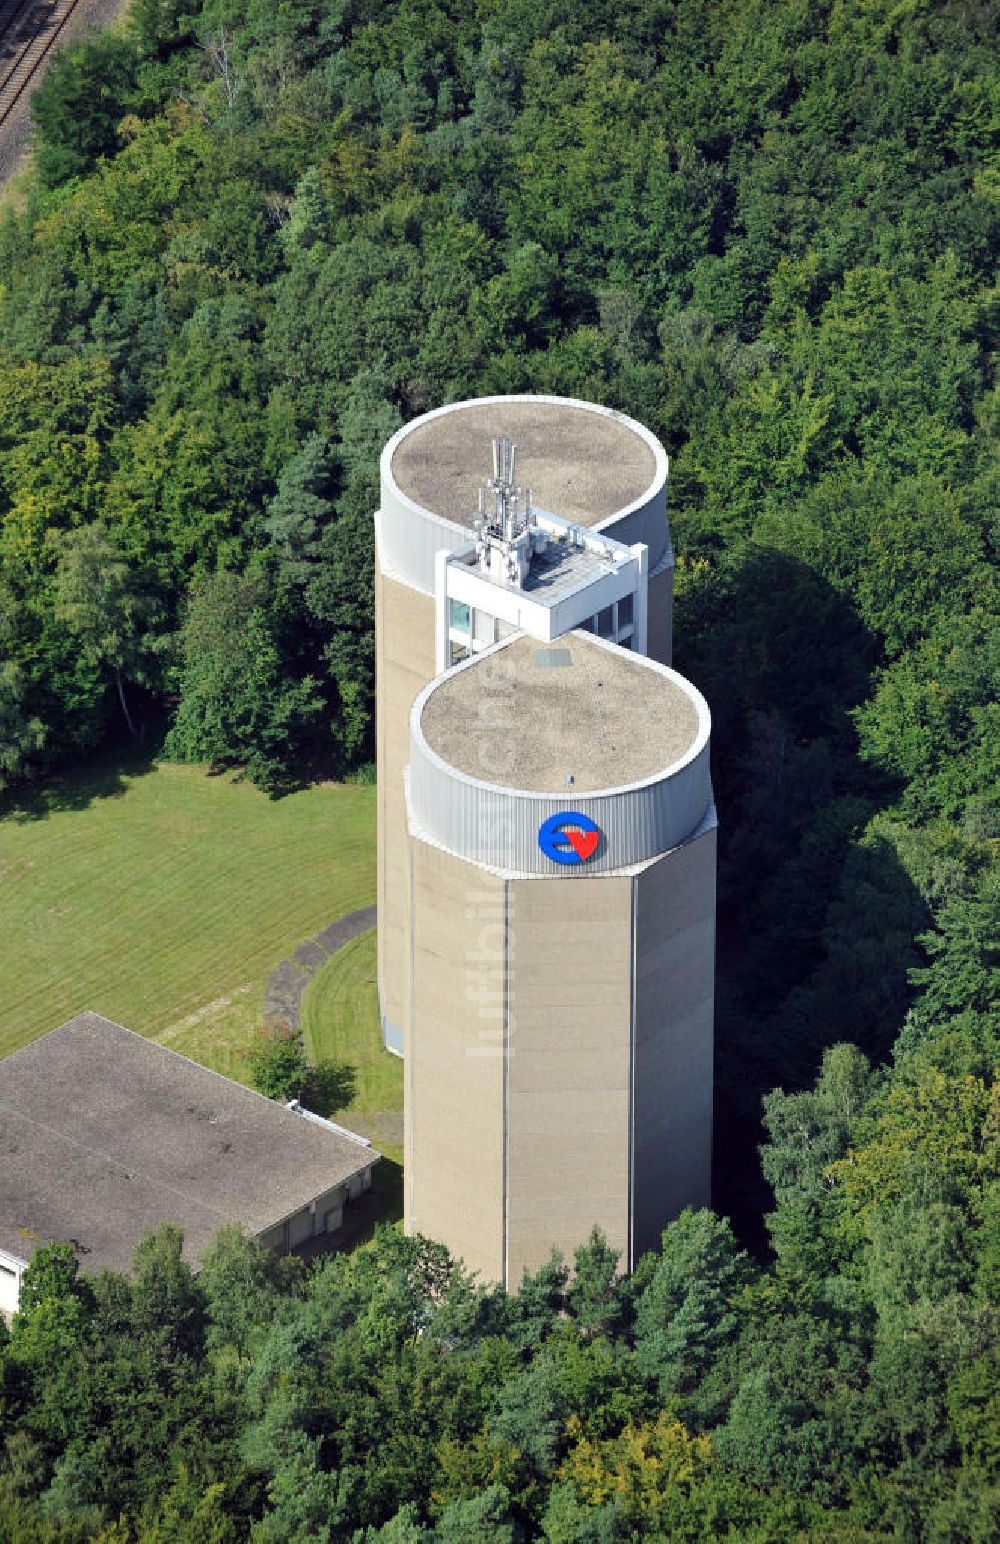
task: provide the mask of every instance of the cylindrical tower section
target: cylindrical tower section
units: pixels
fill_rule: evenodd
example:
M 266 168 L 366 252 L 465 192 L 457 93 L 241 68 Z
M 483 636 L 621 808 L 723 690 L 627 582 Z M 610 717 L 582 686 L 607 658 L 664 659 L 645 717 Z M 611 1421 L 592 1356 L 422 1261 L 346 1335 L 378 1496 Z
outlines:
M 605 407 L 572 399 L 544 396 L 508 395 L 460 402 L 436 409 L 404 426 L 384 447 L 380 462 L 380 532 L 384 561 L 400 578 L 431 596 L 434 592 L 434 555 L 442 546 L 453 550 L 471 539 L 478 486 L 489 470 L 491 439 L 508 435 L 517 445 L 519 482 L 532 489 L 534 506 L 614 537 L 627 545 L 642 541 L 648 546 L 651 573 L 672 557 L 666 513 L 667 456 L 657 436 L 633 419 Z
M 442 549 L 453 552 L 471 542 L 478 485 L 489 472 L 492 438 L 508 435 L 518 446 L 518 480 L 531 489 L 535 507 L 612 536 L 626 544 L 645 543 L 648 548 L 648 653 L 665 663 L 670 663 L 673 557 L 666 514 L 667 457 L 657 437 L 634 420 L 603 407 L 571 399 L 520 395 L 478 399 L 442 407 L 407 424 L 385 445 L 380 464 L 380 508 L 376 517 L 376 694 L 377 698 L 379 990 L 384 1035 L 389 1048 L 402 1052 L 407 1011 L 404 770 L 409 756 L 409 708 L 435 673 L 435 556 Z
M 445 673 L 419 695 L 412 712 L 408 791 L 407 1064 L 405 1076 L 405 1211 L 407 1227 L 441 1239 L 483 1275 L 514 1287 L 557 1246 L 569 1258 L 596 1222 L 631 1264 L 684 1205 L 709 1202 L 710 1181 L 714 950 L 715 819 L 708 763 L 709 711 L 695 687 L 667 667 L 577 631 L 548 649 L 521 635 Z
M 556 652 L 523 636 L 459 665 L 424 688 L 412 709 L 409 778 L 410 827 L 428 840 L 484 867 L 550 878 L 576 878 L 579 864 L 554 861 L 537 836 L 544 823 L 569 807 L 585 816 L 599 834 L 583 870 L 588 876 L 635 867 L 681 844 L 700 824 L 712 802 L 709 762 L 710 714 L 702 695 L 674 670 L 581 633 L 573 633 Z M 501 691 L 505 750 L 498 755 L 485 728 L 491 695 Z M 567 699 L 567 668 L 573 673 L 573 699 Z M 565 653 L 566 661 L 551 665 L 553 652 Z

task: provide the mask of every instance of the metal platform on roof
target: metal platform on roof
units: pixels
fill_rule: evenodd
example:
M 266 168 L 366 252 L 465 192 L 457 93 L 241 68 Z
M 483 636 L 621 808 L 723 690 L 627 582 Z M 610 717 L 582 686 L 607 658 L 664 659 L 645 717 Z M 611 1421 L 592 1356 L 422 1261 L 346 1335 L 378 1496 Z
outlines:
M 591 550 L 564 542 L 550 542 L 544 552 L 536 553 L 526 580 L 521 588 L 542 604 L 551 604 L 590 585 L 594 580 L 609 572 L 613 565 L 607 558 Z

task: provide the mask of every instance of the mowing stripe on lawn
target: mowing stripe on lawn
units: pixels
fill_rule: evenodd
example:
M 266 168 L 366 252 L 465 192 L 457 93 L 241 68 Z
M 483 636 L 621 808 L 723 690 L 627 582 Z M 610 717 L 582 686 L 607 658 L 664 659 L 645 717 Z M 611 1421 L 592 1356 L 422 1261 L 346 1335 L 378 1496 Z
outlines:
M 87 1007 L 151 1036 L 170 1030 L 170 1043 L 190 1054 L 191 1030 L 211 1044 L 215 1006 L 238 997 L 248 1013 L 248 985 L 262 997 L 267 973 L 302 941 L 339 915 L 372 903 L 375 889 L 375 790 L 366 786 L 319 786 L 274 801 L 246 783 L 207 775 L 202 768 L 161 763 L 137 773 L 114 767 L 55 782 L 27 812 L 0 819 L 0 1055 L 8 1054 Z M 179 1022 L 204 1014 L 175 1038 Z

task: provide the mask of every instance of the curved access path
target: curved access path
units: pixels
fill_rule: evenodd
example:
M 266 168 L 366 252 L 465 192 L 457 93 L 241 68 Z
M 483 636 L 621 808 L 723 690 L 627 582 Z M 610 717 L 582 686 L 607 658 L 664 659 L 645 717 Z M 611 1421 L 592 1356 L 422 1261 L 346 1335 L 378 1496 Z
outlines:
M 264 1025 L 286 1024 L 301 1029 L 301 1006 L 304 990 L 319 967 L 346 943 L 376 925 L 377 908 L 373 905 L 346 914 L 332 922 L 297 948 L 292 956 L 282 961 L 268 977 L 264 1001 Z

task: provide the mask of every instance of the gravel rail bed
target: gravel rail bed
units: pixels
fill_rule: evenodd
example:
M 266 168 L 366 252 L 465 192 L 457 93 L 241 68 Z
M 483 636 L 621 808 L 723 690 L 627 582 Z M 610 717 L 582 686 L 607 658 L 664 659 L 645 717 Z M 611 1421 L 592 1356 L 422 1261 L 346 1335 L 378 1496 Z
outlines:
M 32 91 L 27 91 L 0 129 L 0 187 L 25 166 L 30 149 L 31 127 L 30 99 Z M 67 24 L 57 46 L 46 59 L 33 83 L 32 89 L 37 87 L 44 75 L 47 65 L 66 41 L 108 26 L 124 14 L 128 7 L 129 0 L 81 0 Z

